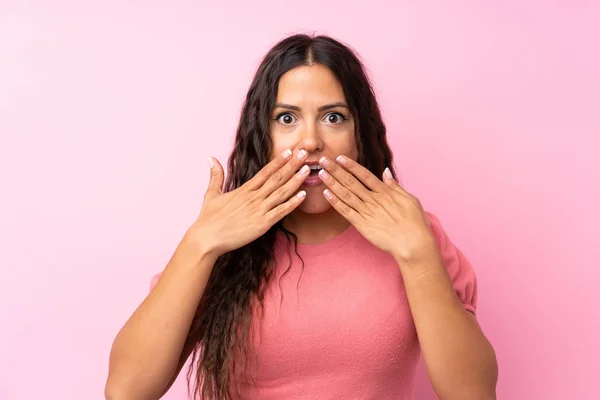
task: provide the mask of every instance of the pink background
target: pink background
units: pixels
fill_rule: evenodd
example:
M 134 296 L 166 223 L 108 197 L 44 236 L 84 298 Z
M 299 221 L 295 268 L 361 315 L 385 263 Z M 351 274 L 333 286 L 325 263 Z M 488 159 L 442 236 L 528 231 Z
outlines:
M 242 100 L 260 58 L 271 45 L 288 33 L 312 31 L 329 34 L 350 44 L 361 54 L 373 78 L 405 186 L 441 219 L 454 241 L 466 252 L 478 271 L 480 286 L 479 320 L 497 350 L 500 366 L 499 399 L 595 399 L 600 357 L 599 233 L 600 58 L 598 50 L 600 5 L 592 1 L 369 1 L 350 9 L 348 2 L 226 2 L 223 6 L 203 5 L 201 1 L 4 1 L 0 1 L 0 320 L 0 399 L 102 399 L 109 348 L 117 331 L 147 292 L 151 275 L 164 267 L 182 234 L 199 212 L 208 174 L 204 160 L 211 154 L 224 161 L 229 151 Z M 417 399 L 434 399 L 421 365 Z M 181 379 L 166 399 L 183 399 L 184 387 Z

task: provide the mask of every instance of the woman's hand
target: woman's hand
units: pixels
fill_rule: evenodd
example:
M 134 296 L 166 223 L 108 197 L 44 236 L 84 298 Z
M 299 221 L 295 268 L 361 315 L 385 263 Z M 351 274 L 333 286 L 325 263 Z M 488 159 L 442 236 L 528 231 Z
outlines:
M 339 156 L 335 162 L 325 157 L 319 161 L 323 169 L 319 174 L 327 188 L 323 194 L 336 210 L 355 226 L 364 237 L 377 247 L 393 255 L 399 264 L 414 264 L 430 257 L 439 257 L 439 250 L 429 224 L 429 220 L 418 199 L 402 188 L 392 176 L 391 172 L 386 168 L 382 181 L 361 165 L 347 157 Z
M 306 195 L 304 191 L 296 192 L 310 172 L 308 166 L 302 166 L 308 154 L 303 149 L 293 154 L 291 150 L 286 150 L 269 163 L 250 180 L 240 187 L 228 193 L 223 193 L 224 173 L 221 165 L 215 158 L 208 158 L 211 169 L 211 176 L 201 212 L 199 217 L 189 230 L 186 236 L 191 237 L 191 241 L 202 248 L 203 252 L 217 257 L 225 253 L 244 246 L 267 232 L 273 225 L 300 205 Z

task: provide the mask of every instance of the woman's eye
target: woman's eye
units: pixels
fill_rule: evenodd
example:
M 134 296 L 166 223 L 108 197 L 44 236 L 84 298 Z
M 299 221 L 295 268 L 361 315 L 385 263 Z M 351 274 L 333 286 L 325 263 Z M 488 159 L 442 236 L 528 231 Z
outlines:
M 289 125 L 293 123 L 294 122 L 294 118 L 291 114 L 287 113 L 284 113 L 277 116 L 276 120 L 281 123 L 285 125 Z
M 342 122 L 346 119 L 342 114 L 335 112 L 336 113 L 331 113 L 327 114 L 326 119 L 327 122 L 331 124 L 338 124 Z

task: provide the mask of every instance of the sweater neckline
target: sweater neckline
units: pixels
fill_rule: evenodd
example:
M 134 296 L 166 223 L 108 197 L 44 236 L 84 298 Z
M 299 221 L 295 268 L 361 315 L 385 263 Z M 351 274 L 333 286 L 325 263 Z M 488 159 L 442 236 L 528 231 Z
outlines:
M 297 249 L 300 256 L 317 256 L 337 251 L 341 249 L 346 248 L 355 244 L 363 237 L 351 223 L 345 230 L 325 242 L 313 244 L 309 244 L 297 243 Z M 278 232 L 280 242 L 291 246 L 293 252 L 293 242 L 288 242 L 284 232 Z

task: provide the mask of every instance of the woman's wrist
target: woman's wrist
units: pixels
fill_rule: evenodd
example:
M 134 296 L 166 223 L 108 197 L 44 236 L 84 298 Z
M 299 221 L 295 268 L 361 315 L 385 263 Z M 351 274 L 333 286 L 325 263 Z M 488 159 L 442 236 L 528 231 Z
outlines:
M 181 257 L 187 260 L 194 265 L 205 265 L 209 264 L 213 266 L 219 256 L 217 253 L 215 246 L 212 246 L 210 241 L 197 230 L 196 228 L 192 227 L 185 234 L 178 247 L 177 252 L 180 253 Z
M 439 263 L 443 265 L 440 252 L 437 243 L 433 237 L 423 240 L 419 246 L 409 251 L 399 249 L 391 254 L 402 269 L 407 269 L 419 271 L 424 269 L 427 270 L 439 267 Z

